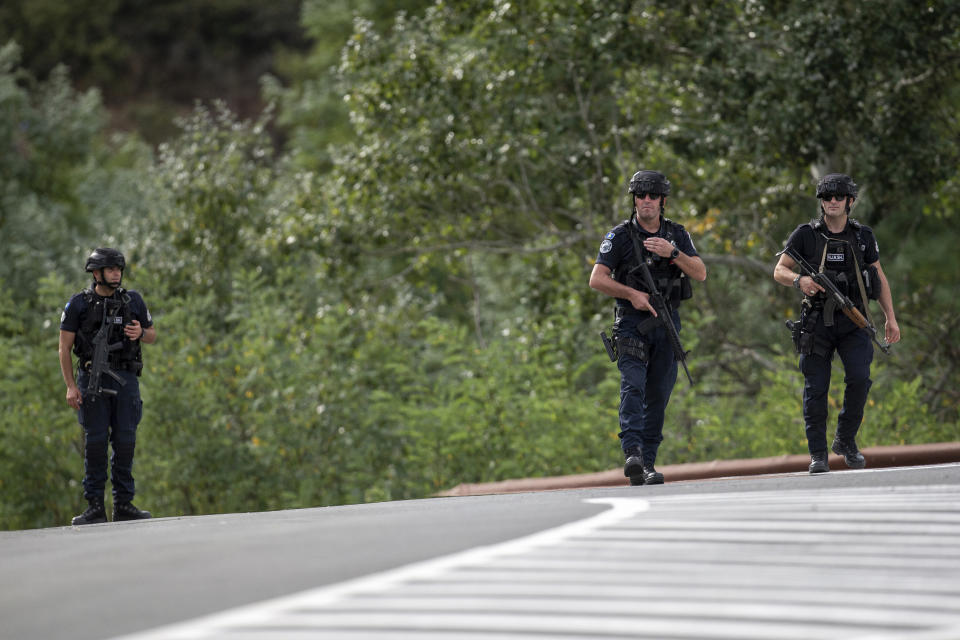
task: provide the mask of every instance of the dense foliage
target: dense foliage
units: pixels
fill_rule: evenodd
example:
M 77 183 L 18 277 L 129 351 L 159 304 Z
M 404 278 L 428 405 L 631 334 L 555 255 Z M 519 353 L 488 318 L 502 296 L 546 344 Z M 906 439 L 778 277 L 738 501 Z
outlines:
M 262 107 L 259 80 L 264 73 L 276 73 L 286 58 L 308 48 L 308 39 L 300 24 L 301 0 L 223 0 L 200 2 L 193 0 L 166 0 L 162 3 L 137 0 L 5 0 L 0 6 L 0 43 L 14 40 L 24 49 L 23 67 L 41 80 L 62 64 L 68 66 L 76 86 L 101 88 L 113 127 L 128 130 L 132 128 L 154 143 L 176 132 L 172 119 L 175 114 L 190 110 L 197 100 L 227 99 L 239 113 L 254 114 Z
M 804 452 L 800 411 L 801 379 L 783 321 L 795 313 L 795 292 L 772 282 L 774 255 L 792 228 L 816 214 L 815 176 L 828 170 L 849 172 L 864 188 L 854 216 L 875 228 L 904 338 L 891 357 L 877 356 L 861 446 L 954 440 L 960 437 L 957 304 L 952 281 L 957 270 L 958 136 L 960 17 L 949 3 L 800 1 L 626 2 L 577 1 L 356 3 L 353 24 L 349 4 L 305 0 L 300 20 L 314 47 L 283 59 L 288 75 L 265 80 L 263 114 L 249 119 L 216 100 L 175 121 L 177 132 L 152 149 L 135 136 L 110 134 L 98 90 L 73 88 L 65 69 L 41 77 L 22 64 L 17 44 L 0 49 L 0 231 L 5 251 L 0 266 L 0 356 L 8 364 L 0 385 L 0 529 L 64 524 L 80 507 L 82 433 L 63 397 L 56 355 L 58 310 L 85 283 L 82 261 L 93 246 L 117 246 L 127 254 L 126 285 L 143 293 L 157 324 L 158 342 L 145 348 L 144 415 L 137 444 L 138 503 L 160 515 L 272 509 L 427 496 L 457 483 L 602 470 L 617 466 L 617 374 L 596 337 L 610 322 L 611 302 L 585 285 L 602 235 L 628 214 L 625 181 L 638 167 L 659 167 L 675 185 L 667 214 L 689 228 L 710 272 L 681 313 L 695 387 L 679 381 L 670 405 L 661 463 Z M 831 406 L 841 403 L 842 372 L 837 364 Z

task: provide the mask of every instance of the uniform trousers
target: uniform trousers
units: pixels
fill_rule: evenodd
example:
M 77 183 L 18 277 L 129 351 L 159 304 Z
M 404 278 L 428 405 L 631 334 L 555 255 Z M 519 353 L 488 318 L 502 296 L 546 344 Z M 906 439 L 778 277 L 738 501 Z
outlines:
M 826 452 L 827 448 L 828 397 L 831 378 L 833 354 L 838 353 L 843 365 L 845 387 L 842 407 L 838 415 L 836 437 L 841 440 L 852 441 L 856 436 L 861 424 L 869 390 L 871 386 L 870 369 L 873 357 L 873 345 L 867 330 L 858 327 L 848 318 L 840 312 L 835 312 L 832 326 L 826 327 L 821 314 L 813 328 L 814 338 L 813 353 L 800 356 L 799 367 L 804 376 L 803 407 L 806 434 L 810 453 Z
M 649 313 L 628 313 L 619 316 L 615 330 L 618 339 L 623 336 L 644 342 L 647 346 L 648 358 L 644 360 L 622 352 L 617 360 L 621 376 L 619 415 L 621 447 L 626 452 L 641 448 L 643 462 L 650 467 L 654 464 L 659 446 L 662 441 L 665 411 L 677 377 L 678 365 L 665 328 L 659 323 L 652 329 L 644 333 L 637 331 L 638 326 L 650 317 Z M 680 327 L 679 314 L 673 311 L 673 322 L 679 333 Z
M 126 383 L 121 384 L 108 375 L 103 375 L 101 379 L 102 388 L 116 391 L 116 395 L 103 394 L 98 397 L 87 396 L 86 389 L 90 373 L 80 370 L 78 377 L 78 385 L 83 396 L 83 401 L 78 412 L 78 418 L 85 434 L 84 455 L 85 473 L 83 483 L 85 499 L 103 498 L 107 474 L 108 442 L 113 451 L 110 461 L 112 491 L 115 502 L 131 502 L 135 493 L 133 463 L 137 427 L 142 416 L 142 401 L 140 396 L 138 379 L 135 373 L 123 370 L 114 370 Z

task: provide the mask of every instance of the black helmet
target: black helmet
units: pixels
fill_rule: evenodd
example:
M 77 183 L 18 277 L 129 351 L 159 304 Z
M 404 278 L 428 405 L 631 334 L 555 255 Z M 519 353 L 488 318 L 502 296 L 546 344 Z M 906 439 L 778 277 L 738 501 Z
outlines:
M 646 170 L 640 170 L 633 175 L 629 184 L 628 192 L 634 195 L 642 193 L 652 193 L 664 196 L 668 195 L 670 191 L 670 183 L 664 175 L 658 171 Z
M 858 187 L 848 175 L 837 173 L 824 175 L 819 181 L 816 188 L 816 196 L 818 199 L 827 195 L 831 195 L 847 196 L 857 198 Z
M 86 260 L 85 269 L 86 272 L 92 272 L 103 268 L 112 266 L 119 267 L 122 271 L 125 267 L 125 260 L 123 255 L 120 251 L 110 248 L 96 248 Z

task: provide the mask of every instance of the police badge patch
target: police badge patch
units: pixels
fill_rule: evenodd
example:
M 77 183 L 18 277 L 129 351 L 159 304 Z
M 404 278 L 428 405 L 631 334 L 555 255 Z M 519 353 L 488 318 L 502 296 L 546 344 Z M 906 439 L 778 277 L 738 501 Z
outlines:
M 607 253 L 612 249 L 613 245 L 611 241 L 607 239 L 605 239 L 600 246 L 600 253 Z

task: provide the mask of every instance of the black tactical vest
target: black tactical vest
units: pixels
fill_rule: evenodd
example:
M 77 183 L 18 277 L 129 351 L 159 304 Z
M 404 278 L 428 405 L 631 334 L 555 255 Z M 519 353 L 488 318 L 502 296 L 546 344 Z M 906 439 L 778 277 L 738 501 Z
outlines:
M 875 290 L 879 288 L 876 282 L 876 270 L 868 268 L 864 263 L 864 253 L 866 249 L 862 236 L 860 223 L 850 218 L 843 234 L 835 238 L 825 236 L 826 228 L 822 220 L 813 220 L 809 224 L 815 233 L 816 247 L 813 258 L 815 267 L 819 269 L 822 265 L 823 271 L 844 295 L 848 296 L 859 307 L 863 307 L 865 302 L 862 298 L 857 278 L 857 270 L 860 270 L 868 299 L 876 299 Z
M 135 319 L 129 308 L 130 298 L 125 289 L 119 288 L 111 298 L 102 298 L 89 287 L 82 292 L 88 305 L 77 332 L 74 347 L 74 352 L 83 364 L 93 357 L 93 340 L 103 324 L 105 312 L 107 314 L 108 334 L 110 344 L 122 341 L 123 347 L 111 353 L 109 357 L 111 366 L 117 368 L 134 363 L 142 363 L 140 342 L 128 340 L 123 332 L 123 327 Z
M 640 259 L 645 260 L 658 289 L 675 309 L 681 301 L 692 297 L 692 289 L 688 278 L 679 267 L 673 264 L 670 258 L 663 258 L 646 250 L 643 246 L 640 232 L 632 226 L 637 223 L 632 219 L 624 222 L 628 234 L 634 234 L 637 241 L 633 246 L 639 245 L 641 255 L 637 256 L 634 248 L 634 260 L 619 265 L 614 274 L 615 281 L 650 294 L 647 287 L 638 274 L 630 275 L 630 271 L 639 264 Z M 660 229 L 656 235 L 672 242 L 684 231 L 684 227 L 664 217 Z

